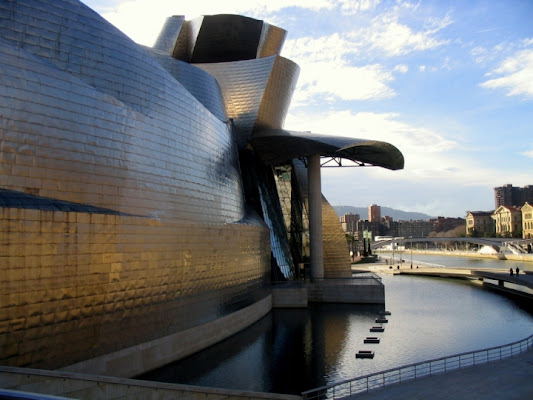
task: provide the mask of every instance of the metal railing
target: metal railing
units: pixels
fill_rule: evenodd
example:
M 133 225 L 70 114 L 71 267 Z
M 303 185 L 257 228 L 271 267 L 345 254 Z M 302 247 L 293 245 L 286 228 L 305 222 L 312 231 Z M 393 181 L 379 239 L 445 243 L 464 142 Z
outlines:
M 414 380 L 420 378 L 444 373 L 455 370 L 500 360 L 514 356 L 530 349 L 533 345 L 533 334 L 527 338 L 519 341 L 504 345 L 430 360 L 407 365 L 347 380 L 310 390 L 302 393 L 302 397 L 306 400 L 317 399 L 338 399 L 381 388 L 391 385 Z
M 292 287 L 297 287 L 295 286 L 303 287 L 310 283 L 318 283 L 322 282 L 329 283 L 339 283 L 347 284 L 351 283 L 364 284 L 382 284 L 382 278 L 378 275 L 373 272 L 369 271 L 364 272 L 358 272 L 352 273 L 352 277 L 340 278 L 330 278 L 316 279 L 298 280 L 276 281 L 271 282 L 272 285 Z
M 364 282 L 365 283 L 382 283 L 382 278 L 378 275 L 372 272 L 356 272 L 358 273 L 353 273 L 351 277 L 340 278 L 327 278 L 317 279 L 315 278 L 310 280 L 311 283 L 318 283 L 322 282 L 333 283 L 344 283 L 342 284 L 356 283 L 360 284 Z

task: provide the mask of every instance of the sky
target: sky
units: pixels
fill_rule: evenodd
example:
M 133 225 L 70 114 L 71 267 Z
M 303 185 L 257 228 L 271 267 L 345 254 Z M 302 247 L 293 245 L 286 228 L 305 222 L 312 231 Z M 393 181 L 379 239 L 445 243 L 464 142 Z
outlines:
M 363 207 L 374 204 L 401 210 L 425 213 L 432 216 L 465 217 L 468 211 L 489 211 L 494 209 L 494 187 L 510 184 L 517 186 L 533 185 L 533 0 L 477 0 L 415 1 L 393 0 L 210 0 L 179 1 L 165 0 L 84 0 L 86 4 L 138 43 L 152 46 L 167 16 L 183 15 L 189 20 L 204 15 L 225 13 L 238 14 L 260 19 L 288 31 L 281 55 L 297 63 L 301 69 L 297 87 L 284 125 L 285 129 L 385 141 L 397 147 L 405 157 L 404 170 L 394 171 L 376 167 L 322 169 L 323 194 L 333 206 L 344 205 Z

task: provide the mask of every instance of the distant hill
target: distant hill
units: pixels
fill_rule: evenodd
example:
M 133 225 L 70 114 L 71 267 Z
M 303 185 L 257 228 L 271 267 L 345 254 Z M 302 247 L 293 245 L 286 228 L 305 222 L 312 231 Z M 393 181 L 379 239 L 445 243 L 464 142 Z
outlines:
M 392 217 L 394 221 L 405 220 L 428 220 L 436 217 L 434 217 L 423 213 L 402 211 L 387 207 L 381 207 L 381 216 L 387 216 Z M 368 219 L 368 207 L 339 206 L 333 206 L 338 216 L 341 216 L 347 214 L 359 214 L 361 219 L 365 220 Z

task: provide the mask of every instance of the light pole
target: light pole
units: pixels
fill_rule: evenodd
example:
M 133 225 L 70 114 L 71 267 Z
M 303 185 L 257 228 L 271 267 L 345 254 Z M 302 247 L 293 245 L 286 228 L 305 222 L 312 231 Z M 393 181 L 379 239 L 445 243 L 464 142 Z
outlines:
M 392 238 L 392 257 L 391 264 L 394 269 L 394 235 Z
M 412 245 L 413 244 L 412 240 L 412 236 L 410 236 L 410 245 L 411 261 L 411 270 L 413 267 L 413 261 L 412 254 L 413 250 Z

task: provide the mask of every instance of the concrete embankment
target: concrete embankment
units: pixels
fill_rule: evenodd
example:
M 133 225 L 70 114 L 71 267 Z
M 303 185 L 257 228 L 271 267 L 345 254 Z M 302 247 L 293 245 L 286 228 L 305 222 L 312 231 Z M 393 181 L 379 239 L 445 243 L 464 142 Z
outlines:
M 194 400 L 215 400 L 219 399 L 234 400 L 298 400 L 302 397 L 292 395 L 254 392 L 249 391 L 209 388 L 186 385 L 144 381 L 129 379 L 73 373 L 58 371 L 53 371 L 0 366 L 0 398 L 4 398 L 3 395 L 14 394 L 10 391 L 29 393 L 36 393 L 57 396 L 69 399 L 156 399 L 167 399 L 176 398 Z M 19 398 L 38 398 L 36 397 L 15 397 Z

